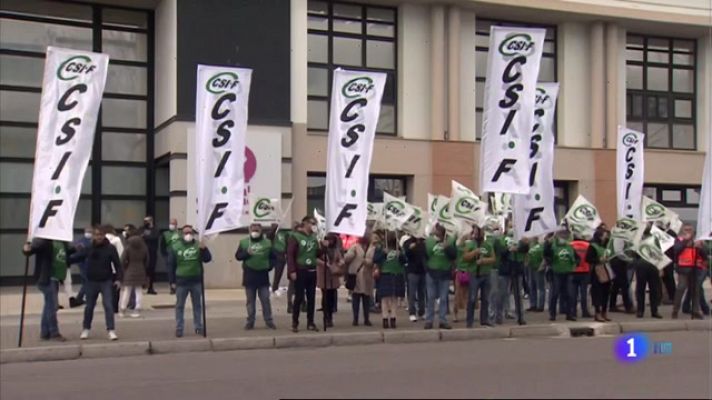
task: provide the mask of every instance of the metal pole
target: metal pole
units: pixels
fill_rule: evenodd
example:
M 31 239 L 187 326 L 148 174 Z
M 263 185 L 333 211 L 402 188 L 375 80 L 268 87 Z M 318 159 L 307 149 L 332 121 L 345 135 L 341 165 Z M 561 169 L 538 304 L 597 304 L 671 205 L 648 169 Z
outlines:
M 21 306 L 21 312 L 19 330 L 18 347 L 22 347 L 24 324 L 25 310 L 27 290 L 28 273 L 29 269 L 29 256 L 25 256 L 25 266 L 23 282 L 23 286 Z
M 207 336 L 207 332 L 206 309 L 205 289 L 204 278 L 204 269 L 201 264 L 201 298 L 202 308 L 203 330 L 203 337 L 206 338 Z

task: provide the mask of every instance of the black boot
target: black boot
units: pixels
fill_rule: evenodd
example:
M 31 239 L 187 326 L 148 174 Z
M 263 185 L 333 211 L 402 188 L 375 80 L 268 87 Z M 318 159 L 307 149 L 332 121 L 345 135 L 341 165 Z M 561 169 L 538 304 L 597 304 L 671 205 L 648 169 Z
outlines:
M 382 321 L 383 325 L 383 329 L 389 329 L 389 323 L 388 319 L 384 318 Z
M 392 329 L 396 329 L 396 318 L 391 318 L 390 321 L 390 328 Z

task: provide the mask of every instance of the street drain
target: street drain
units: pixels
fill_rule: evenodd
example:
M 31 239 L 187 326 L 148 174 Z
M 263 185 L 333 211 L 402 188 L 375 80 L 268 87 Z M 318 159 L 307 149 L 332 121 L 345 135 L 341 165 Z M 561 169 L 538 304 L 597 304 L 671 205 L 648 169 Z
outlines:
M 594 329 L 589 327 L 579 327 L 575 328 L 569 328 L 571 337 L 590 337 L 594 336 Z

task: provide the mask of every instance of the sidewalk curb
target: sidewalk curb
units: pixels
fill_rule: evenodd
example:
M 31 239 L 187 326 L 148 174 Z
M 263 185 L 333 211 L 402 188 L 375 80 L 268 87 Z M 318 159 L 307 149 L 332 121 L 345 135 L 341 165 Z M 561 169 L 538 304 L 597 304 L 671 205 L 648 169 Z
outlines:
M 320 347 L 383 344 L 486 340 L 512 338 L 523 338 L 570 337 L 572 329 L 591 328 L 596 336 L 604 336 L 630 332 L 712 331 L 712 320 L 692 321 L 676 320 L 678 321 L 643 321 L 614 323 L 586 323 L 503 327 L 489 328 L 441 330 L 398 330 L 342 333 L 312 333 L 289 336 L 216 338 L 210 339 L 188 339 L 128 342 L 97 344 L 76 344 L 0 350 L 0 364 L 42 361 L 57 361 L 81 359 L 123 357 L 143 355 L 260 349 L 316 348 Z

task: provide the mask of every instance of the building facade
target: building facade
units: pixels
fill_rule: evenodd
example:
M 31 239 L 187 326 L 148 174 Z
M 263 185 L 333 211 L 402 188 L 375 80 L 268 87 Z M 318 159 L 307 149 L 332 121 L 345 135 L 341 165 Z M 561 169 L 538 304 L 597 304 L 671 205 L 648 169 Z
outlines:
M 0 4 L 0 275 L 7 285 L 23 274 L 24 259 L 19 250 L 26 235 L 44 52 L 47 45 L 105 52 L 112 58 L 90 166 L 85 180 L 75 225 L 78 234 L 86 225 L 139 223 L 144 215 L 154 215 L 159 227 L 166 228 L 170 216 L 190 222 L 188 194 L 193 190 L 189 156 L 194 127 L 196 64 L 209 64 L 248 67 L 254 69 L 249 108 L 248 158 L 255 162 L 249 184 L 251 193 L 281 198 L 284 205 L 293 202 L 287 220 L 297 219 L 315 208 L 323 208 L 330 84 L 334 68 L 386 71 L 388 77 L 372 160 L 369 200 L 380 201 L 385 191 L 424 207 L 428 192 L 449 194 L 451 178 L 478 190 L 478 159 L 489 30 L 492 25 L 516 25 L 546 28 L 546 40 L 539 81 L 561 83 L 556 122 L 555 184 L 557 213 L 561 216 L 579 193 L 595 203 L 607 223 L 615 221 L 615 139 L 619 123 L 646 133 L 645 194 L 676 210 L 687 222 L 696 220 L 704 152 L 712 131 L 712 8 L 707 0 L 520 0 L 369 0 L 344 2 L 321 0 L 191 0 L 37 1 L 5 0 Z M 209 243 L 215 256 L 205 275 L 210 287 L 237 287 L 242 273 L 233 256 L 241 232 L 222 234 Z

